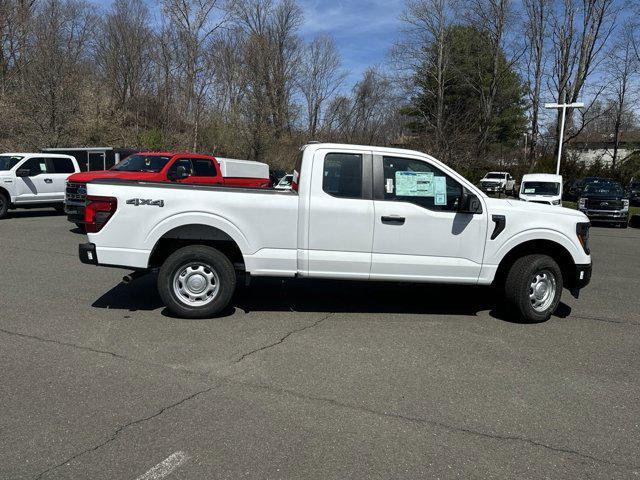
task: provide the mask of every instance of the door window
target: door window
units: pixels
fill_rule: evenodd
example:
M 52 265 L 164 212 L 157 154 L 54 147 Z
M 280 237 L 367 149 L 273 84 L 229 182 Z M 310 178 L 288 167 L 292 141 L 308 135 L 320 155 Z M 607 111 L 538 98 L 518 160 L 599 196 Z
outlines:
M 362 154 L 334 153 L 330 153 L 325 156 L 323 168 L 323 181 L 322 185 L 323 191 L 335 197 L 348 198 L 362 198 L 363 158 Z
M 456 211 L 463 191 L 462 186 L 454 179 L 434 166 L 424 161 L 413 159 L 384 156 L 383 161 L 384 183 L 384 200 L 399 201 L 412 203 L 431 210 Z
M 215 165 L 213 161 L 209 159 L 194 158 L 190 160 L 193 166 L 194 175 L 200 177 L 216 177 L 217 173 Z
M 50 173 L 74 173 L 75 169 L 72 160 L 67 158 L 49 158 L 49 167 Z
M 192 164 L 190 159 L 183 158 L 185 159 L 179 159 L 174 162 L 169 169 L 168 174 L 171 175 L 175 175 L 177 172 L 177 168 L 180 166 L 186 167 L 185 168 L 189 176 L 192 176 L 193 174 Z
M 29 169 L 29 176 L 36 176 L 40 174 L 47 173 L 46 158 L 31 158 L 23 163 L 18 169 Z

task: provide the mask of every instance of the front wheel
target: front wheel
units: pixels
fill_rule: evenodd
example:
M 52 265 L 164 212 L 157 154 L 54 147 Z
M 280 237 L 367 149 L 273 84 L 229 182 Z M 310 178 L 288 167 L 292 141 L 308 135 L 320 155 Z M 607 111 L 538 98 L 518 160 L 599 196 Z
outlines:
M 561 271 L 557 263 L 547 255 L 534 254 L 522 257 L 515 261 L 508 274 L 505 285 L 505 294 L 507 299 L 519 313 L 522 319 L 528 322 L 542 322 L 548 320 L 559 304 L 563 287 L 563 279 Z
M 164 303 L 170 311 L 180 317 L 189 318 L 198 318 L 211 317 L 219 313 L 227 307 L 233 295 L 236 285 L 236 276 L 234 268 L 228 257 L 217 250 L 208 246 L 196 245 L 182 248 L 171 254 L 163 264 L 158 275 L 158 291 Z

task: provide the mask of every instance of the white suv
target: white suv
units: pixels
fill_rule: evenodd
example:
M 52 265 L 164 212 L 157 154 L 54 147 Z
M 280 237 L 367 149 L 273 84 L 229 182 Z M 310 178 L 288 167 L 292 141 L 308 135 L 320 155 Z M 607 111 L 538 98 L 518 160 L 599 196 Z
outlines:
M 0 155 L 0 218 L 5 217 L 9 208 L 29 208 L 50 206 L 62 211 L 65 194 L 66 180 L 72 174 L 80 171 L 76 159 L 70 155 L 30 153 L 8 153 Z

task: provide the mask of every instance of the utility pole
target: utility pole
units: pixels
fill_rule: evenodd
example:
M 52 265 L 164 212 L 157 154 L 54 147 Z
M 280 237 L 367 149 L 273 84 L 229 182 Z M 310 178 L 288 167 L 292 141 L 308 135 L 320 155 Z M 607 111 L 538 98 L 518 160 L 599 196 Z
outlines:
M 562 109 L 561 124 L 560 130 L 559 139 L 556 174 L 559 175 L 560 173 L 561 157 L 563 145 L 564 127 L 565 127 L 566 113 L 567 108 L 584 108 L 584 103 L 580 102 L 576 102 L 570 104 L 546 103 L 544 108 L 551 109 Z

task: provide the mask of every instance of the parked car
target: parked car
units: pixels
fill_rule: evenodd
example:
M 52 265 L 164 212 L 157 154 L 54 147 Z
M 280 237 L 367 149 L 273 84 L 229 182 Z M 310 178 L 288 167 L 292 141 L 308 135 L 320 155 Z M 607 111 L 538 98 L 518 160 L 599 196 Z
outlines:
M 302 149 L 295 166 L 291 191 L 177 184 L 149 182 L 118 182 L 108 179 L 89 182 L 86 216 L 89 242 L 79 246 L 79 256 L 83 263 L 132 268 L 140 273 L 159 268 L 158 289 L 166 306 L 181 317 L 205 317 L 217 314 L 228 305 L 235 290 L 237 270 L 251 276 L 299 277 L 488 285 L 494 284 L 504 288 L 506 297 L 525 321 L 547 320 L 557 306 L 564 286 L 575 294 L 590 280 L 589 221 L 580 211 L 525 202 L 509 202 L 488 197 L 458 173 L 424 153 L 402 149 L 333 144 L 311 144 Z
M 551 174 L 525 174 L 522 179 L 519 194 L 519 198 L 524 201 L 552 205 L 561 206 L 562 202 L 562 176 Z
M 630 183 L 627 191 L 627 195 L 629 199 L 631 205 L 640 206 L 640 182 L 635 181 Z
M 517 191 L 515 179 L 507 172 L 488 172 L 480 182 L 480 188 L 483 192 L 488 193 L 509 194 L 515 197 Z
M 629 205 L 629 201 L 620 183 L 611 181 L 604 182 L 600 181 L 586 184 L 581 197 L 578 202 L 578 209 L 584 213 L 591 220 L 595 222 L 603 222 L 616 224 L 624 228 L 628 227 Z
M 72 174 L 80 171 L 77 161 L 72 156 L 55 154 L 25 153 L 6 153 L 0 155 L 0 218 L 5 217 L 9 209 L 22 208 L 30 208 L 53 207 L 57 210 L 63 211 L 64 207 L 65 185 L 68 177 Z
M 569 194 L 565 198 L 566 200 L 573 201 L 578 201 L 582 194 L 586 185 L 593 183 L 605 183 L 614 182 L 614 180 L 609 178 L 601 177 L 585 177 L 585 178 L 574 181 L 573 185 L 568 190 Z
M 283 190 L 290 190 L 293 178 L 293 174 L 285 174 L 276 185 L 274 188 L 276 189 Z
M 238 186 L 268 188 L 272 185 L 269 175 L 269 168 L 267 164 L 253 161 L 221 158 L 185 152 L 177 153 L 149 152 L 140 152 L 132 155 L 108 170 L 84 172 L 73 175 L 68 180 L 65 203 L 68 220 L 81 227 L 84 221 L 87 182 L 100 178 L 111 179 L 169 182 L 194 184 Z

